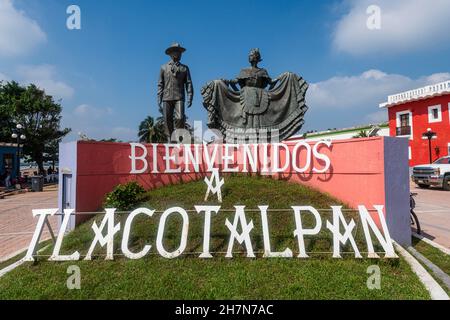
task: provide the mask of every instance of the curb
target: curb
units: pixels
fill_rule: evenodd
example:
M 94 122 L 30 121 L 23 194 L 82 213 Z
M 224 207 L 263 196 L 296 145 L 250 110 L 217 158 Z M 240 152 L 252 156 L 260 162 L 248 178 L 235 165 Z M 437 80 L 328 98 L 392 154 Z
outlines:
M 442 281 L 449 290 L 450 290 L 450 276 L 448 275 L 442 270 L 432 262 L 419 252 L 412 247 L 409 247 L 408 250 L 415 258 L 419 260 L 427 267 L 432 271 L 434 275 Z
M 28 248 L 28 247 L 29 246 L 25 247 L 5 256 L 1 258 L 0 259 L 0 263 L 2 263 L 11 259 L 25 252 Z
M 15 262 L 12 264 L 0 270 L 0 278 L 4 276 L 4 275 L 18 267 L 24 263 L 24 260 L 22 259 L 18 260 L 20 261 Z
M 0 278 L 4 276 L 4 275 L 18 267 L 24 263 L 24 258 L 21 259 L 4 268 L 0 270 Z M 41 252 L 51 246 L 50 245 L 50 244 L 46 246 L 37 251 L 37 253 Z
M 429 239 L 418 234 L 414 232 L 412 232 L 412 235 L 417 238 L 438 249 L 444 253 L 445 254 L 450 255 L 450 249 L 448 249 L 445 247 Z
M 431 275 L 428 272 L 410 253 L 394 241 L 393 242 L 396 249 L 403 257 L 411 267 L 412 271 L 417 275 L 419 279 L 423 284 L 429 293 L 432 300 L 450 300 L 449 296 L 447 294 Z

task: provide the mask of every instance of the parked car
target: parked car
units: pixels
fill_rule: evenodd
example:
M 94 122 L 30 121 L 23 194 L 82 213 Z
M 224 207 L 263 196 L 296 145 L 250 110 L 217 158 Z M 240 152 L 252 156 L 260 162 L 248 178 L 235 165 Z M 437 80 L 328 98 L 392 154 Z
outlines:
M 450 191 L 450 156 L 440 158 L 431 164 L 427 165 L 420 165 L 413 167 L 412 181 L 417 184 L 421 188 L 429 188 L 430 186 L 434 186 L 442 188 L 445 190 Z

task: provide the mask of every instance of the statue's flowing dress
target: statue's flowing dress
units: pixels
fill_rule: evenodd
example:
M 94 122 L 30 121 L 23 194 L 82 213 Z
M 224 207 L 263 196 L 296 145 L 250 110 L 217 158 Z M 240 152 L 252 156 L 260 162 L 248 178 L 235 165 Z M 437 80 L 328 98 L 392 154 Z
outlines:
M 281 141 L 296 133 L 302 126 L 304 122 L 303 117 L 308 108 L 305 103 L 305 96 L 308 86 L 305 80 L 293 73 L 285 73 L 278 77 L 279 81 L 275 87 L 269 90 L 264 89 L 271 81 L 266 69 L 254 68 L 242 69 L 237 78 L 241 91 L 231 90 L 223 80 L 215 80 L 208 83 L 202 88 L 203 104 L 208 111 L 209 119 L 208 126 L 215 129 L 219 129 L 229 143 L 233 139 L 241 139 L 247 135 L 249 136 L 255 132 L 259 134 L 266 132 L 272 135 L 272 139 Z

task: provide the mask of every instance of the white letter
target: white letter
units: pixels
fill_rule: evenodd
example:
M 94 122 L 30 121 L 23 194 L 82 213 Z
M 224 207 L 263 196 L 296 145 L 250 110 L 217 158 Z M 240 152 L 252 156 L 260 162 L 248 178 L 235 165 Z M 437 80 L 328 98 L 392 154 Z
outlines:
M 262 143 L 264 144 L 259 144 L 263 147 L 260 149 L 259 150 L 259 158 L 263 157 L 262 158 L 263 160 L 262 164 L 262 168 L 260 170 L 261 174 L 265 175 L 269 175 L 272 172 L 269 161 L 269 153 L 268 148 L 269 144 L 267 143 Z
M 340 251 L 340 243 L 345 244 L 349 240 L 355 252 L 355 258 L 362 258 L 356 245 L 355 241 L 351 232 L 355 226 L 353 218 L 347 226 L 347 224 L 341 210 L 342 206 L 332 206 L 333 212 L 333 225 L 327 220 L 327 227 L 333 234 L 333 258 L 341 258 Z M 344 228 L 344 234 L 340 234 L 340 223 L 341 221 Z
M 331 162 L 328 156 L 320 153 L 318 150 L 320 145 L 323 144 L 325 144 L 329 149 L 331 146 L 332 142 L 330 141 L 321 141 L 317 143 L 316 143 L 313 148 L 313 154 L 316 159 L 319 159 L 325 162 L 325 164 L 324 168 L 319 170 L 320 169 L 313 168 L 313 172 L 318 173 L 325 173 L 330 168 Z
M 147 150 L 145 146 L 139 143 L 130 143 L 131 149 L 131 156 L 128 157 L 132 160 L 131 163 L 131 168 L 130 174 L 139 174 L 143 173 L 147 170 L 148 164 L 147 159 L 146 161 L 147 154 Z M 136 160 L 140 160 L 143 161 L 144 165 L 142 169 L 137 170 L 136 167 Z M 137 158 L 136 153 L 136 147 L 140 148 L 143 150 L 143 154 Z
M 194 170 L 194 172 L 199 172 L 200 155 L 199 152 L 199 145 L 184 144 L 184 152 L 185 168 L 185 172 L 189 173 L 190 171 L 189 167 L 189 163 L 192 163 Z M 192 145 L 194 148 L 195 154 L 195 158 L 194 155 L 191 149 Z
M 396 258 L 398 257 L 395 253 L 392 242 L 383 212 L 383 205 L 375 205 L 374 207 L 377 211 L 380 223 L 383 230 L 384 238 L 381 234 L 379 230 L 365 206 L 361 205 L 358 207 L 361 220 L 368 248 L 368 258 L 379 258 L 379 256 L 375 253 L 370 235 L 369 226 L 374 233 L 379 242 L 383 248 L 385 252 L 385 258 Z
M 366 25 L 369 30 L 377 30 L 381 29 L 381 9 L 379 6 L 375 5 L 371 5 L 367 8 L 366 13 L 371 16 L 367 17 Z
M 95 237 L 92 243 L 84 260 L 91 260 L 91 256 L 98 242 L 101 247 L 107 246 L 107 254 L 104 260 L 113 260 L 114 234 L 120 230 L 120 223 L 114 226 L 114 214 L 116 210 L 115 208 L 110 208 L 106 209 L 106 213 L 101 223 L 100 227 L 98 227 L 96 222 L 93 223 L 92 228 L 95 234 Z M 102 231 L 105 227 L 108 223 L 107 230 L 107 235 L 103 237 Z
M 73 30 L 75 29 L 80 30 L 81 28 L 81 11 L 79 6 L 75 5 L 70 5 L 69 7 L 68 5 L 66 12 L 68 14 L 72 14 L 67 18 L 66 23 L 66 25 L 69 30 Z
M 180 173 L 181 171 L 181 167 L 180 167 L 174 168 L 176 169 L 171 168 L 170 161 L 174 161 L 174 164 L 179 165 L 179 152 L 180 150 L 178 145 L 174 144 L 165 144 L 165 156 L 162 158 L 165 160 L 166 164 L 165 172 L 168 173 Z M 177 152 L 175 153 L 174 149 L 177 149 Z M 172 151 L 169 149 L 173 147 Z
M 49 259 L 49 261 L 68 261 L 79 260 L 80 256 L 79 252 L 77 251 L 70 255 L 60 255 L 60 251 L 62 243 L 68 223 L 70 219 L 71 214 L 74 212 L 74 209 L 64 209 L 64 217 L 58 235 L 54 248 L 52 255 Z
M 70 275 L 66 282 L 66 285 L 69 290 L 77 289 L 81 289 L 81 272 L 79 267 L 75 265 L 72 265 L 67 268 L 67 274 L 71 274 Z
M 302 173 L 308 170 L 310 166 L 311 162 L 311 147 L 308 142 L 300 141 L 295 145 L 293 149 L 292 154 L 293 159 L 292 160 L 294 170 L 299 173 Z M 303 168 L 299 168 L 298 166 L 300 163 L 301 159 L 299 159 L 299 163 L 297 165 L 297 155 L 298 149 L 303 146 L 306 150 L 307 152 L 306 158 L 306 162 Z
M 372 265 L 367 268 L 367 274 L 371 274 L 368 278 L 366 283 L 369 290 L 377 289 L 380 290 L 381 288 L 381 274 L 380 267 L 377 265 Z
M 143 257 L 148 253 L 151 248 L 151 245 L 145 245 L 141 251 L 137 253 L 133 253 L 129 250 L 128 245 L 131 225 L 134 219 L 137 215 L 142 213 L 150 217 L 154 214 L 154 210 L 151 210 L 147 208 L 138 208 L 130 213 L 126 221 L 123 233 L 122 240 L 121 249 L 125 256 L 130 259 L 139 259 Z
M 242 158 L 243 164 L 243 168 L 242 172 L 248 172 L 248 167 L 247 169 L 248 164 L 250 164 L 251 170 L 251 172 L 256 172 L 257 170 L 258 151 L 257 144 L 252 144 L 253 149 L 251 152 L 250 148 L 250 144 L 243 144 L 243 160 Z
M 235 151 L 238 147 L 238 145 L 234 144 L 225 144 L 224 147 L 225 148 L 223 156 L 223 172 L 237 172 L 239 171 L 239 167 L 235 164 Z M 230 167 L 230 165 L 234 165 L 234 167 Z M 231 154 L 230 152 L 231 149 Z
M 247 257 L 253 258 L 255 257 L 252 246 L 251 240 L 249 235 L 254 226 L 252 219 L 248 225 L 246 219 L 244 210 L 245 206 L 235 206 L 236 211 L 233 224 L 232 226 L 227 217 L 225 224 L 231 232 L 228 248 L 226 256 L 228 258 L 232 258 L 232 252 L 234 241 L 237 240 L 239 244 L 245 243 L 247 251 Z M 242 228 L 242 232 L 240 235 L 237 231 L 238 224 L 240 221 Z
M 203 253 L 198 257 L 203 258 L 212 258 L 212 256 L 209 251 L 210 247 L 210 236 L 211 218 L 211 214 L 212 212 L 216 214 L 220 210 L 220 206 L 195 206 L 196 211 L 200 214 L 203 210 L 205 213 L 204 236 L 203 241 Z
M 58 211 L 57 207 L 54 209 L 44 209 L 32 210 L 33 216 L 34 217 L 39 216 L 39 219 L 36 226 L 33 236 L 26 254 L 24 258 L 24 261 L 34 261 L 33 254 L 35 251 L 36 246 L 39 242 L 43 229 L 43 226 L 48 216 L 52 216 L 56 214 Z
M 153 156 L 153 166 L 152 173 L 159 173 L 158 168 L 158 144 L 154 143 L 156 144 L 152 144 Z
M 289 258 L 293 257 L 293 253 L 292 253 L 291 249 L 287 248 L 282 252 L 272 252 L 271 249 L 269 231 L 267 215 L 267 210 L 268 206 L 258 206 L 260 210 L 262 222 L 263 231 L 264 249 L 264 253 L 263 257 L 284 257 Z
M 158 229 L 157 240 L 157 249 L 161 256 L 166 258 L 171 259 L 175 258 L 182 254 L 185 249 L 187 244 L 187 240 L 189 223 L 187 212 L 183 209 L 179 207 L 175 207 L 166 210 L 161 217 Z M 163 239 L 166 220 L 170 214 L 175 212 L 180 214 L 183 219 L 183 224 L 181 238 L 181 242 L 179 248 L 174 251 L 169 253 L 164 249 L 162 241 Z
M 308 258 L 305 247 L 304 239 L 304 235 L 314 235 L 319 233 L 322 226 L 321 216 L 318 211 L 314 208 L 310 206 L 292 206 L 294 213 L 296 225 L 296 229 L 293 234 L 298 238 L 299 249 L 299 253 L 298 258 Z M 314 229 L 303 229 L 302 221 L 301 216 L 301 211 L 308 211 L 313 214 L 316 221 Z
M 274 160 L 273 165 L 273 173 L 276 173 L 283 172 L 288 169 L 290 161 L 290 153 L 288 148 L 285 144 L 279 143 L 274 143 L 273 146 L 274 151 L 273 152 L 273 156 Z M 285 161 L 284 165 L 281 169 L 280 167 L 280 162 L 281 158 L 280 156 L 281 152 L 279 147 L 282 147 L 285 151 Z
M 214 163 L 217 156 L 217 155 L 219 144 L 212 144 L 213 148 L 213 151 L 211 155 L 209 153 L 210 145 L 203 143 L 203 154 L 205 158 L 206 164 L 207 162 L 207 171 L 212 171 L 214 167 Z

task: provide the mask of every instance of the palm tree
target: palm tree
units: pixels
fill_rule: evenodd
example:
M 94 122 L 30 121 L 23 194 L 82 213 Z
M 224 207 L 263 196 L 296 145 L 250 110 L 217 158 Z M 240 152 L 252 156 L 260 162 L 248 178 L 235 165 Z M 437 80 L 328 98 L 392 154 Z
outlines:
M 367 131 L 366 130 L 362 130 L 356 135 L 352 137 L 355 138 L 362 138 L 369 137 L 369 135 Z
M 160 116 L 155 123 L 154 117 L 148 116 L 140 123 L 138 134 L 140 142 L 151 143 L 158 143 L 165 142 L 166 138 L 164 132 L 163 120 Z

